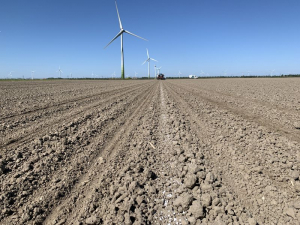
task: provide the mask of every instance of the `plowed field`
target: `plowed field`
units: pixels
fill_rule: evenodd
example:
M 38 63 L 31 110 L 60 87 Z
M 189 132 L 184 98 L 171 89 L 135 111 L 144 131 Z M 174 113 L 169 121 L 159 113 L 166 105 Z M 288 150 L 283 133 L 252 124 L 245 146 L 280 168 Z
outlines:
M 300 224 L 300 79 L 295 78 L 275 79 L 249 79 L 168 80 L 162 81 L 147 80 L 117 81 L 10 81 L 0 83 L 0 224 L 75 224 L 79 225 L 90 224 L 248 224 Z

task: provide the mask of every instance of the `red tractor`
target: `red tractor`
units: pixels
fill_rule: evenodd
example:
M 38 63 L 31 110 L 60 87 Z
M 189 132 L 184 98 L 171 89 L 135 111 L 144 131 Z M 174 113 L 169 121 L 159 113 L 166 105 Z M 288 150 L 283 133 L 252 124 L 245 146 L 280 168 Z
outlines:
M 161 74 L 157 75 L 157 80 L 165 80 L 164 74 L 159 73 Z

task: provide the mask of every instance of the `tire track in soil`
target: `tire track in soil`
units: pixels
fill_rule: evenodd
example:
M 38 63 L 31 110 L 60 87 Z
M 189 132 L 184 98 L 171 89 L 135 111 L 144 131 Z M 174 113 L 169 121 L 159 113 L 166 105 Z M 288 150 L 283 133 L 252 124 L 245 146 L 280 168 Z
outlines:
M 40 124 L 39 121 L 35 121 L 34 123 L 38 122 L 37 126 L 39 127 L 32 127 L 28 128 L 31 130 L 25 130 L 19 131 L 18 129 L 19 136 L 16 137 L 12 139 L 11 136 L 17 136 L 11 133 L 7 140 L 1 140 L 0 147 L 1 148 L 3 152 L 3 149 L 8 147 L 10 148 L 15 147 L 22 144 L 22 145 L 27 143 L 34 137 L 44 131 L 45 133 L 45 130 L 49 130 L 49 127 L 59 124 L 63 122 L 66 123 L 68 119 L 73 119 L 76 115 L 77 117 L 84 113 L 88 110 L 92 110 L 94 108 L 98 107 L 102 104 L 104 104 L 108 102 L 118 100 L 120 96 L 126 95 L 126 94 L 130 93 L 134 93 L 134 92 L 144 88 L 144 86 L 133 90 L 125 91 L 124 93 L 120 92 L 119 94 L 107 99 L 102 100 L 91 105 L 91 103 L 90 103 L 85 107 L 78 106 L 77 108 L 81 107 L 80 108 L 80 110 L 74 109 L 77 111 L 73 112 L 69 110 L 69 108 L 67 112 L 66 110 L 66 115 L 60 115 L 56 118 L 53 114 L 50 119 L 46 122 L 43 120 L 43 124 Z
M 220 110 L 218 103 L 207 101 L 207 98 L 197 98 L 198 102 L 191 100 L 192 98 L 188 90 L 180 88 L 176 85 L 171 86 L 168 82 L 168 89 L 173 93 L 174 97 L 193 123 L 194 125 L 194 131 L 208 148 L 206 155 L 213 165 L 220 165 L 216 167 L 223 176 L 223 179 L 228 187 L 235 193 L 240 202 L 255 218 L 259 224 L 271 223 L 278 224 L 288 223 L 289 224 L 298 224 L 297 215 L 299 216 L 297 202 L 299 198 L 296 187 L 295 182 L 299 185 L 299 182 L 291 180 L 292 186 L 289 179 L 278 179 L 278 170 L 272 171 L 273 166 L 272 162 L 266 161 L 263 152 L 258 155 L 251 153 L 256 147 L 246 148 L 249 143 L 239 140 L 232 140 L 228 133 L 226 135 L 226 127 L 231 125 L 224 123 L 219 128 L 217 124 L 226 119 L 230 118 L 228 113 Z M 248 122 L 238 118 L 231 119 L 231 123 L 238 121 L 243 121 L 236 126 L 241 127 L 245 126 Z M 218 113 L 211 116 L 207 115 L 207 108 L 211 111 L 215 111 L 211 105 L 214 103 Z M 264 138 L 267 139 L 272 137 L 272 133 Z M 269 167 L 265 166 L 265 162 L 270 163 Z M 199 104 L 204 101 L 210 103 Z M 189 97 L 182 98 L 185 94 Z M 294 155 L 291 151 L 288 155 Z M 246 149 L 240 150 L 241 146 Z M 277 161 L 275 153 L 273 156 Z M 265 131 L 268 135 L 271 132 Z M 221 138 L 217 135 L 224 135 Z M 223 133 L 217 131 L 224 130 Z M 276 153 L 280 149 L 273 151 Z M 256 152 L 260 152 L 259 148 Z M 254 139 L 259 141 L 259 138 Z M 289 166 L 286 167 L 289 171 Z M 256 125 L 252 128 L 258 127 Z
M 220 175 L 215 168 L 211 166 L 204 155 L 205 148 L 201 144 L 197 136 L 191 131 L 192 124 L 175 101 L 176 97 L 169 91 L 164 81 L 161 85 L 161 114 L 162 112 L 160 131 L 162 131 L 161 137 L 161 144 L 159 154 L 163 155 L 160 164 L 157 166 L 162 179 L 158 180 L 158 185 L 161 191 L 158 197 L 157 211 L 154 215 L 153 224 L 245 224 L 241 221 L 248 221 L 249 217 L 246 210 L 240 207 L 234 197 L 223 183 Z
M 138 107 L 138 102 L 142 100 L 144 93 L 141 96 L 140 93 L 141 92 L 137 93 L 135 97 L 131 97 L 133 104 L 126 102 L 128 108 L 122 109 L 120 108 L 119 110 L 122 116 L 118 119 L 111 120 L 120 125 L 124 124 L 125 123 L 120 121 L 124 121 L 126 117 L 127 116 L 132 114 L 132 110 Z M 106 129 L 103 135 L 105 135 L 104 138 L 108 140 L 114 136 L 110 137 L 105 134 L 109 133 L 107 131 L 111 130 L 112 131 L 118 128 L 109 124 L 105 124 L 108 129 Z M 103 140 L 102 139 L 100 146 L 96 146 L 100 144 L 96 143 L 92 152 L 96 150 L 100 151 L 103 144 Z M 44 191 L 44 188 L 36 193 L 35 192 L 35 196 L 38 195 L 42 196 L 45 195 L 45 191 L 47 192 L 47 186 L 45 190 Z M 46 196 L 51 199 L 53 197 L 55 193 L 59 193 L 59 190 L 52 190 L 53 194 Z M 72 185 L 73 180 L 75 181 L 77 180 L 76 176 L 74 179 L 74 174 L 72 174 L 71 178 L 73 179 L 69 181 L 69 185 Z M 37 200 L 41 202 L 42 205 L 46 205 L 45 204 L 46 199 L 43 199 L 42 203 L 40 200 L 42 199 L 36 197 Z M 152 88 L 150 87 L 154 85 L 149 86 L 147 90 L 143 89 L 143 91 L 149 92 Z M 50 175 L 52 176 L 54 181 L 52 182 L 55 182 L 55 177 L 59 177 L 54 174 Z M 82 162 L 89 164 L 89 159 L 84 159 L 86 160 Z M 12 216 L 13 220 L 17 218 L 18 217 Z M 73 161 L 75 159 L 70 158 L 69 161 Z M 80 170 L 83 170 L 81 169 L 77 172 L 82 173 Z M 28 211 L 25 207 L 25 212 Z M 92 146 L 93 143 L 88 144 Z M 75 157 L 75 153 L 74 152 L 73 157 Z M 90 156 L 90 157 L 96 154 L 94 152 L 94 154 Z M 65 183 L 68 181 L 66 180 L 63 182 Z M 57 173 L 60 173 L 59 169 Z M 19 209 L 20 212 L 23 209 Z M 69 190 L 64 190 L 64 191 L 68 191 Z M 61 187 L 64 189 L 67 189 L 65 188 Z M 126 98 L 126 96 L 123 97 Z M 114 116 L 113 113 L 112 116 Z M 91 149 L 91 147 L 88 148 Z M 76 168 L 77 167 L 73 168 L 76 169 Z M 70 176 L 70 174 L 67 175 Z
M 143 102 L 139 102 L 138 106 L 131 114 L 122 127 L 118 128 L 118 131 L 114 135 L 114 136 L 106 145 L 101 152 L 95 158 L 91 163 L 91 165 L 86 173 L 80 177 L 78 183 L 72 190 L 69 196 L 52 210 L 45 220 L 45 224 L 56 224 L 63 223 L 72 224 L 76 222 L 77 217 L 83 213 L 86 209 L 83 204 L 88 200 L 85 199 L 91 199 L 93 194 L 103 179 L 103 174 L 100 172 L 104 172 L 106 169 L 106 164 L 109 162 L 114 165 L 122 163 L 124 157 L 128 154 L 126 150 L 122 150 L 125 147 L 128 136 L 134 131 L 137 118 L 143 114 L 143 110 L 148 106 L 153 98 L 155 92 L 157 88 L 156 87 L 151 89 L 153 90 L 143 92 L 145 96 L 141 98 Z M 72 204 L 72 210 L 67 209 Z M 74 202 L 73 199 L 77 199 Z M 80 196 L 77 195 L 80 193 Z

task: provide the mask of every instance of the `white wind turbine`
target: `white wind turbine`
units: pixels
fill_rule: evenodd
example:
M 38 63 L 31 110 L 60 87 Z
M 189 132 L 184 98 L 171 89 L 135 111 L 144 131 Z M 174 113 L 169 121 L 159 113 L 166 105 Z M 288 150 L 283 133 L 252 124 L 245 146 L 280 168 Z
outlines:
M 160 69 L 163 67 L 159 67 L 158 69 L 157 67 L 158 75 L 160 74 Z
M 183 74 L 179 71 L 178 75 L 180 79 L 180 76 Z
M 135 78 L 137 78 L 137 74 L 139 73 L 135 72 Z
M 155 79 L 157 76 L 157 68 L 155 64 L 154 69 L 155 75 L 154 73 L 155 77 L 154 75 Z
M 269 75 L 273 76 L 273 74 L 275 70 L 275 69 L 269 71 L 272 73 Z
M 31 77 L 33 81 L 33 76 L 35 71 L 31 71 L 31 73 L 32 77 Z
M 148 78 L 150 78 L 150 60 L 152 60 L 158 62 L 158 61 L 152 58 L 150 58 L 149 54 L 148 49 L 146 49 L 147 51 L 147 57 L 148 57 L 146 61 L 141 65 L 144 65 L 147 61 L 148 63 Z
M 56 72 L 59 72 L 59 76 L 61 79 L 61 73 L 63 73 L 63 72 L 59 66 L 59 70 Z
M 202 71 L 204 70 L 201 70 L 200 75 L 200 76 L 206 74 Z
M 10 77 L 11 80 L 12 78 L 12 73 L 15 71 L 10 71 L 9 75 Z
M 115 71 L 112 75 L 112 78 L 116 77 L 115 76 Z
M 224 75 L 226 78 L 227 74 L 227 70 L 224 71 Z
M 109 45 L 116 39 L 120 36 L 121 36 L 121 79 L 125 79 L 124 60 L 124 56 L 123 45 L 123 33 L 127 33 L 131 35 L 144 40 L 147 41 L 147 40 L 128 31 L 124 29 L 123 29 L 119 13 L 116 1 L 115 2 L 116 8 L 119 21 L 120 28 L 120 32 L 105 46 L 105 48 Z

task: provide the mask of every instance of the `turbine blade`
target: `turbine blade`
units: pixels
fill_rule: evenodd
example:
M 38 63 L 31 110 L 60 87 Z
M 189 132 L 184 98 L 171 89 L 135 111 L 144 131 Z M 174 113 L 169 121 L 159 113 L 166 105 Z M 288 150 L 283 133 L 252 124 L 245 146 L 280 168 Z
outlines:
M 149 58 L 152 60 L 158 62 L 158 61 L 152 58 Z
M 141 37 L 130 32 L 126 30 L 123 31 L 131 35 L 146 41 L 148 41 L 148 40 Z
M 146 48 L 147 52 L 148 60 L 150 58 L 149 55 L 148 48 L 147 50 Z
M 143 66 L 148 60 L 148 59 L 142 64 Z
M 104 48 L 104 49 L 108 46 L 117 38 L 124 32 L 122 31 L 121 31 L 107 44 Z
M 120 29 L 122 29 L 122 25 L 119 13 L 117 5 L 117 2 L 115 1 L 116 8 L 118 16 L 119 21 Z

